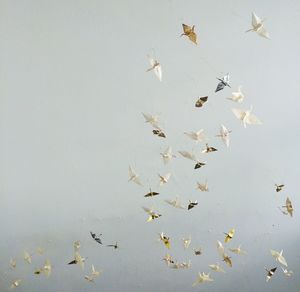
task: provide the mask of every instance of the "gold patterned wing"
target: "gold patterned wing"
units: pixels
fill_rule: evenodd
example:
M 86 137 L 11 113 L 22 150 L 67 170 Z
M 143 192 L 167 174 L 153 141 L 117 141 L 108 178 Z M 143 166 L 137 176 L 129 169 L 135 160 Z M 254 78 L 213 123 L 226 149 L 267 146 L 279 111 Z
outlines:
M 195 44 L 197 45 L 197 34 L 192 30 L 188 35 L 188 36 L 190 40 L 191 41 Z
M 190 34 L 190 33 L 192 30 L 193 29 L 189 26 L 190 25 L 182 24 L 184 34 L 186 35 Z

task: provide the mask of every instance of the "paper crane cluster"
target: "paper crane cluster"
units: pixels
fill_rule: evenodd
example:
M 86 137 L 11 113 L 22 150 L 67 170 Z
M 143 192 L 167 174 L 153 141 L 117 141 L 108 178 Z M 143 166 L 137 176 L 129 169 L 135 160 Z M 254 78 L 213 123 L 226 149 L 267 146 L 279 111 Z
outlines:
M 210 283 L 214 281 L 211 272 L 218 273 L 226 273 L 225 266 L 231 268 L 234 264 L 233 256 L 246 256 L 248 253 L 241 248 L 241 244 L 235 247 L 230 247 L 226 246 L 234 239 L 239 237 L 239 230 L 236 231 L 234 227 L 229 227 L 227 232 L 219 236 L 224 236 L 223 241 L 216 237 L 216 258 L 211 259 L 213 263 L 208 265 L 207 271 L 197 273 L 195 282 L 190 285 L 195 286 L 201 284 Z M 193 162 L 193 167 L 197 172 L 204 167 L 209 167 L 209 163 L 196 155 L 194 151 L 178 150 L 178 155 L 174 155 L 172 146 L 168 146 L 160 155 L 164 164 L 167 165 L 174 159 L 184 158 Z M 200 142 L 204 144 L 200 155 L 214 156 L 216 151 L 223 152 L 206 142 L 208 138 L 203 128 L 196 131 L 184 132 L 183 135 L 199 144 Z M 248 109 L 232 108 L 232 113 L 241 123 L 245 128 L 249 125 L 261 125 L 262 123 L 258 117 L 252 113 L 253 106 Z M 192 235 L 186 235 L 179 239 L 172 238 L 165 233 L 161 232 L 158 239 L 167 250 L 171 251 L 174 244 L 181 242 L 183 250 L 189 250 L 192 243 Z M 191 199 L 186 202 L 182 202 L 179 197 L 163 200 L 168 204 L 175 209 L 181 209 L 177 212 L 197 212 L 198 201 Z M 167 139 L 168 135 L 160 124 L 160 116 L 142 112 L 146 123 L 152 127 L 152 133 L 159 138 Z M 81 247 L 80 241 L 74 241 L 74 256 L 65 262 L 66 267 L 78 266 L 83 270 L 88 259 L 82 256 L 80 251 Z M 192 259 L 181 261 L 174 259 L 168 252 L 163 258 L 168 268 L 175 269 L 190 269 L 192 266 Z M 190 41 L 195 45 L 199 44 L 196 26 L 192 25 L 182 24 L 182 41 Z M 270 37 L 264 26 L 264 19 L 262 20 L 254 13 L 252 13 L 252 28 L 246 32 L 255 32 L 260 36 L 269 39 Z M 293 276 L 293 271 L 287 269 L 288 264 L 283 255 L 283 250 L 278 251 L 271 249 L 270 252 L 276 263 L 281 266 L 282 272 L 287 277 Z M 146 71 L 153 72 L 161 83 L 163 73 L 161 64 L 156 58 L 148 55 L 150 66 Z M 43 266 L 33 268 L 31 272 L 37 276 L 44 274 L 46 278 L 50 277 L 53 270 L 50 259 L 45 259 Z M 223 90 L 230 90 L 231 86 L 230 81 L 230 75 L 226 74 L 221 78 L 217 78 L 216 88 L 212 90 L 213 94 L 218 94 Z M 110 244 L 103 244 L 103 236 L 90 231 L 90 235 L 86 235 L 93 242 L 99 246 L 99 248 L 110 247 L 113 249 L 119 249 L 118 242 Z M 152 222 L 158 220 L 163 214 L 158 210 L 151 206 L 140 206 L 147 214 L 146 222 Z M 223 124 L 221 124 L 219 133 L 214 136 L 223 140 L 226 148 L 230 147 L 230 140 L 232 132 Z M 238 104 L 242 103 L 246 97 L 242 91 L 242 87 L 240 85 L 237 90 L 228 95 L 227 99 Z M 143 183 L 139 175 L 133 167 L 129 165 L 129 177 L 128 181 L 137 185 L 143 188 Z M 172 172 L 157 173 L 158 186 L 162 187 L 172 181 Z M 205 94 L 202 94 L 196 98 L 195 103 L 190 107 L 195 107 L 201 111 L 206 105 L 211 97 Z M 101 269 L 98 271 L 92 263 L 90 273 L 82 276 L 87 282 L 94 282 L 102 273 Z M 283 214 L 292 217 L 294 209 L 290 198 L 287 197 L 284 205 L 278 207 Z M 161 197 L 161 192 L 155 191 L 150 188 L 141 194 L 145 197 L 145 205 L 151 200 L 157 200 L 156 197 Z M 273 277 L 278 267 L 265 268 L 266 275 L 264 273 L 264 267 L 262 267 L 262 272 L 268 282 Z M 196 189 L 200 192 L 209 192 L 209 186 L 207 181 L 197 182 Z M 23 259 L 28 265 L 32 265 L 33 261 L 32 256 L 34 255 L 24 250 Z M 10 288 L 18 288 L 23 282 L 22 277 L 12 280 Z M 192 249 L 194 256 L 201 256 L 205 251 L 198 245 Z M 17 269 L 18 263 L 17 259 L 11 259 L 9 264 L 11 269 Z M 283 191 L 286 185 L 282 184 L 276 185 L 275 188 L 276 193 Z M 43 250 L 39 249 L 36 254 L 43 254 Z

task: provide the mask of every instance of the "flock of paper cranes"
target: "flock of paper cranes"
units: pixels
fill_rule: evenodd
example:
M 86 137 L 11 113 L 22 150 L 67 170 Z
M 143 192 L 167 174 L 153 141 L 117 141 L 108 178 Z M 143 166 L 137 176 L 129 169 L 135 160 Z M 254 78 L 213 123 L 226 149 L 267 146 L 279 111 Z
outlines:
M 252 113 L 253 108 L 252 106 L 248 109 L 232 108 L 232 112 L 245 128 L 249 125 L 261 125 L 262 123 L 258 117 Z M 161 138 L 166 138 L 167 134 L 160 125 L 159 117 L 148 113 L 142 113 L 146 123 L 150 124 L 153 128 L 153 134 Z M 252 13 L 252 28 L 245 32 L 255 31 L 259 36 L 269 39 L 270 37 L 264 26 L 264 20 L 260 19 L 255 13 Z M 187 262 L 179 262 L 167 253 L 163 259 L 166 263 L 168 267 L 175 269 L 186 269 L 191 267 L 191 259 Z M 287 277 L 292 276 L 293 272 L 286 269 L 287 267 L 287 262 L 283 256 L 283 251 L 270 250 L 272 256 L 281 266 L 283 274 Z M 191 210 L 197 206 L 199 202 L 190 200 L 184 205 L 177 196 L 175 199 L 169 199 L 164 201 L 175 208 Z M 177 151 L 181 156 L 189 160 L 194 161 L 194 169 L 198 169 L 204 167 L 208 162 L 202 161 L 192 152 L 184 151 Z M 225 247 L 218 239 L 216 247 L 222 261 L 229 267 L 233 266 L 232 257 L 227 254 Z M 197 46 L 197 34 L 194 26 L 182 24 L 183 32 L 181 35 L 186 37 Z M 153 71 L 159 81 L 162 81 L 162 67 L 159 61 L 149 56 L 150 67 L 146 72 Z M 206 141 L 206 136 L 202 128 L 198 131 L 194 132 L 185 132 L 184 135 L 198 143 L 202 143 Z M 227 148 L 230 144 L 230 131 L 222 124 L 220 128 L 220 132 L 215 136 L 222 139 Z M 209 272 L 199 272 L 196 280 L 193 284 L 193 286 L 204 283 L 214 281 Z M 222 78 L 217 78 L 218 82 L 215 92 L 216 93 L 227 87 L 230 88 L 230 77 L 228 73 Z M 232 92 L 228 100 L 239 104 L 243 102 L 245 98 L 240 85 L 237 91 Z M 148 207 L 143 207 L 144 210 L 148 215 L 147 223 L 158 219 L 162 216 L 158 211 Z M 160 154 L 165 164 L 169 163 L 175 156 L 170 145 L 166 150 Z M 129 169 L 129 181 L 141 186 L 143 185 L 137 172 L 130 166 Z M 284 206 L 280 207 L 281 212 L 292 217 L 293 213 L 293 208 L 291 200 L 288 197 Z M 159 235 L 159 239 L 169 251 L 171 248 L 171 239 L 163 231 Z M 217 262 L 209 265 L 210 270 L 214 272 L 225 273 L 225 269 Z M 237 255 L 247 255 L 247 252 L 241 249 L 241 244 L 236 247 L 226 249 L 230 252 Z M 208 100 L 209 96 L 200 96 L 195 103 L 195 107 L 199 108 L 203 107 Z M 235 228 L 232 228 L 225 234 L 224 243 L 228 244 L 235 235 Z M 171 177 L 171 173 L 167 173 L 165 176 L 159 174 L 159 186 L 168 183 Z M 206 143 L 201 153 L 206 154 L 219 151 L 214 147 Z M 267 282 L 272 278 L 278 267 L 269 269 L 265 268 Z M 204 192 L 209 191 L 207 180 L 204 184 L 197 182 L 197 190 Z M 191 242 L 191 237 L 182 239 L 184 248 L 188 249 Z M 151 197 L 158 196 L 160 192 L 156 192 L 151 190 L 144 197 Z M 283 191 L 284 184 L 279 185 L 275 184 L 276 192 Z M 196 256 L 202 254 L 201 248 L 193 250 Z
M 215 281 L 210 273 L 226 273 L 225 266 L 229 268 L 233 266 L 232 255 L 245 256 L 249 253 L 242 249 L 240 244 L 236 247 L 229 247 L 228 245 L 234 237 L 238 237 L 238 233 L 233 226 L 225 233 L 222 241 L 216 238 L 216 251 L 219 256 L 219 260 L 223 262 L 223 266 L 214 258 L 212 263 L 208 265 L 208 271 L 203 272 L 199 272 L 192 286 Z M 168 146 L 160 155 L 164 164 L 171 163 L 172 159 L 182 157 L 193 162 L 193 168 L 198 171 L 207 165 L 207 161 L 201 160 L 195 153 L 183 150 L 177 151 L 178 156 L 175 155 L 171 146 Z M 293 276 L 293 271 L 287 269 L 288 265 L 286 260 L 283 255 L 283 250 L 278 251 L 270 249 L 270 253 L 276 262 L 277 266 L 265 269 L 267 283 L 272 278 L 280 265 L 283 274 L 287 277 Z M 259 118 L 252 113 L 253 108 L 252 106 L 248 109 L 232 108 L 232 113 L 241 123 L 246 128 L 247 125 L 258 125 L 262 124 Z M 202 155 L 207 155 L 219 150 L 206 142 L 205 130 L 201 129 L 195 132 L 184 132 L 183 134 L 188 138 L 198 143 L 203 143 Z M 146 113 L 142 113 L 146 123 L 152 127 L 152 133 L 159 138 L 165 139 L 168 135 L 160 125 L 159 116 Z M 194 212 L 198 204 L 197 200 L 189 200 L 186 202 L 182 202 L 179 197 L 171 199 L 164 199 L 165 203 L 176 209 L 186 210 L 189 212 Z M 192 261 L 179 261 L 168 253 L 166 253 L 163 260 L 168 268 L 175 269 L 190 269 L 192 266 Z M 260 19 L 255 13 L 252 13 L 252 28 L 245 32 L 255 32 L 260 36 L 269 39 L 270 37 L 264 26 L 264 19 Z M 65 266 L 78 265 L 83 271 L 87 259 L 80 254 L 81 245 L 80 241 L 75 241 L 73 246 L 74 252 L 74 256 Z M 160 82 L 162 80 L 163 75 L 162 67 L 159 61 L 148 55 L 150 66 L 146 72 L 153 72 Z M 197 34 L 194 27 L 182 23 L 183 31 L 181 36 L 187 38 L 197 46 Z M 47 278 L 51 276 L 52 270 L 51 261 L 46 258 L 44 264 L 31 272 L 37 276 L 44 274 Z M 230 138 L 231 132 L 223 123 L 215 137 L 222 139 L 226 147 L 230 147 Z M 97 234 L 91 231 L 89 237 L 97 244 L 115 249 L 119 248 L 118 242 L 103 245 L 102 234 Z M 230 87 L 230 76 L 227 74 L 221 78 L 217 78 L 218 82 L 216 85 L 215 93 Z M 243 102 L 245 98 L 240 85 L 236 91 L 232 92 L 227 99 L 238 104 Z M 151 207 L 146 207 L 142 207 L 148 216 L 146 221 L 151 222 L 160 218 L 163 214 Z M 91 264 L 90 274 L 82 275 L 87 282 L 93 282 L 102 274 L 102 270 L 97 270 L 95 266 Z M 291 200 L 287 197 L 283 206 L 279 207 L 282 214 L 292 217 L 294 209 Z M 139 186 L 143 186 L 142 180 L 133 167 L 129 166 L 129 182 L 133 183 Z M 173 240 L 164 232 L 160 232 L 158 239 L 165 247 L 168 251 L 172 249 Z M 169 183 L 173 175 L 169 172 L 165 174 L 158 174 L 158 185 L 162 186 Z M 210 96 L 199 96 L 195 102 L 194 106 L 200 109 L 205 106 Z M 208 181 L 204 182 L 197 182 L 196 188 L 201 192 L 209 192 Z M 189 249 L 192 241 L 192 235 L 181 239 L 182 243 L 183 249 Z M 33 253 L 24 251 L 22 260 L 31 266 Z M 145 199 L 152 198 L 159 196 L 160 192 L 151 189 L 144 194 Z M 18 288 L 24 280 L 15 278 L 10 284 L 10 288 Z M 203 253 L 201 247 L 193 248 L 193 254 L 200 257 Z M 17 260 L 12 258 L 9 264 L 11 269 L 17 269 Z M 275 190 L 277 193 L 284 190 L 284 184 L 275 184 Z M 43 255 L 44 251 L 38 248 L 36 254 Z

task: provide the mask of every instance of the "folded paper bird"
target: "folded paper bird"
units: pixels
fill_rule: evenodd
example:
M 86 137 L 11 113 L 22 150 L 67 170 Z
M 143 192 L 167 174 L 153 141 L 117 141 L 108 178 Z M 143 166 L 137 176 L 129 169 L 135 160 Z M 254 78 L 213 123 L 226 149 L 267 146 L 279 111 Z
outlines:
M 197 255 L 202 255 L 202 252 L 201 248 L 197 248 L 199 249 L 194 249 L 194 254 Z
M 73 245 L 74 249 L 74 252 L 78 251 L 80 249 L 81 245 L 80 241 L 78 240 L 76 241 L 75 241 Z
M 163 259 L 163 262 L 164 260 L 169 267 L 171 265 L 169 264 L 174 264 L 175 262 L 171 256 L 172 255 L 166 254 Z
M 155 129 L 151 132 L 153 132 L 153 134 L 158 136 L 159 137 L 166 138 L 166 136 L 164 132 L 160 129 Z
M 24 260 L 29 264 L 33 263 L 32 262 L 32 259 L 31 254 L 30 254 L 26 251 L 24 251 L 23 256 Z
M 218 272 L 225 273 L 225 271 L 218 263 L 216 264 L 210 264 L 209 266 L 213 271 Z
M 198 205 L 198 204 L 197 200 L 193 202 L 189 200 L 188 209 L 189 210 L 193 208 Z
M 233 237 L 235 233 L 235 229 L 233 227 L 228 233 L 224 233 L 226 236 L 224 240 L 225 243 L 229 242 Z
M 220 241 L 217 241 L 217 249 L 219 253 L 219 254 L 223 259 L 224 252 L 225 254 L 225 249 L 223 245 Z
M 282 254 L 283 254 L 283 250 L 282 250 L 279 252 L 271 249 L 270 251 L 272 256 L 274 257 L 276 261 L 287 267 L 288 266 L 286 261 Z
M 150 188 L 150 192 L 149 192 L 145 195 L 143 196 L 145 197 L 148 198 L 146 197 L 151 197 L 159 195 L 159 193 L 151 190 Z
M 207 143 L 206 146 L 202 151 L 202 153 L 209 153 L 217 151 L 217 149 L 208 145 Z
M 245 251 L 241 250 L 241 245 L 240 245 L 236 248 L 229 248 L 230 251 L 236 254 L 241 255 L 245 255 L 248 253 Z
M 201 167 L 206 165 L 206 162 L 200 162 L 192 152 L 184 151 L 179 151 L 180 154 L 184 157 L 191 160 L 195 161 L 196 163 L 194 167 L 194 169 L 196 169 L 201 168 Z
M 75 253 L 74 259 L 67 264 L 70 265 L 77 264 L 81 267 L 82 271 L 84 268 L 84 264 L 86 259 L 81 256 L 77 250 Z
M 161 232 L 159 235 L 159 240 L 162 241 L 167 248 L 170 249 L 170 238 L 163 234 L 165 233 Z
M 11 268 L 16 268 L 17 263 L 15 259 L 10 259 L 10 260 L 9 264 Z
M 242 123 L 246 129 L 247 124 L 250 125 L 261 125 L 262 123 L 252 112 L 253 107 L 251 106 L 249 110 L 246 110 L 233 108 L 232 111 L 236 117 L 238 119 L 243 122 Z
M 148 55 L 149 62 L 151 67 L 145 71 L 148 72 L 153 70 L 156 76 L 159 80 L 160 81 L 162 81 L 162 71 L 161 64 L 159 62 Z
M 177 197 L 173 200 L 165 200 L 165 202 L 172 206 L 176 208 L 182 209 L 186 209 L 185 208 L 181 203 L 182 202 L 180 202 L 178 197 Z
M 285 185 L 284 184 L 280 184 L 280 185 L 275 184 L 276 190 L 276 192 L 280 192 L 283 188 Z
M 199 97 L 195 103 L 195 107 L 201 107 L 205 104 L 203 103 L 206 103 L 208 99 L 208 96 L 203 96 L 205 97 Z
M 262 37 L 269 39 L 270 39 L 270 35 L 269 34 L 266 30 L 263 24 L 263 23 L 265 20 L 266 19 L 261 20 L 253 11 L 252 13 L 252 28 L 246 31 L 247 32 L 253 31 L 255 32 Z
M 288 215 L 289 214 L 292 218 L 293 214 L 293 210 L 294 211 L 291 200 L 287 197 L 286 201 L 286 205 L 285 205 L 281 207 L 286 209 L 286 213 L 285 211 L 282 212 L 286 215 Z
M 186 36 L 188 37 L 190 41 L 197 45 L 197 35 L 194 30 L 195 28 L 194 24 L 192 27 L 188 25 L 184 24 L 182 24 L 183 30 L 183 34 L 182 32 L 181 36 Z
M 291 277 L 293 275 L 293 271 L 292 270 L 288 271 L 288 270 L 282 267 L 281 267 L 283 272 L 286 277 Z
M 221 138 L 226 146 L 229 147 L 230 137 L 229 138 L 229 133 L 231 133 L 231 131 L 227 130 L 227 128 L 223 125 L 221 125 L 220 132 L 220 133 L 221 134 L 217 135 L 216 136 Z
M 276 267 L 274 268 L 273 268 L 269 270 L 266 268 L 265 269 L 267 272 L 266 281 L 268 282 L 272 277 L 277 269 L 277 267 Z
M 192 287 L 193 286 L 197 286 L 195 285 L 201 284 L 206 282 L 210 282 L 214 281 L 211 277 L 210 279 L 210 275 L 209 273 L 207 274 L 203 273 L 205 272 L 201 273 L 199 271 L 198 276 L 197 280 L 193 283 Z
M 97 243 L 102 244 L 101 238 L 99 237 L 103 234 L 99 234 L 98 236 L 94 233 L 90 231 L 91 236 Z
M 230 267 L 232 267 L 232 264 L 231 257 L 227 256 L 229 255 L 223 254 L 223 261 Z
M 91 270 L 91 271 L 90 275 L 86 275 L 84 278 L 88 281 L 90 282 L 94 282 L 95 279 L 100 276 L 102 272 L 101 270 L 99 271 L 96 270 L 94 266 L 95 265 L 92 265 Z
M 203 192 L 208 192 L 209 190 L 207 180 L 205 183 L 201 183 L 197 182 L 197 189 Z
M 159 116 L 157 115 L 153 115 L 145 113 L 142 113 L 143 117 L 144 115 L 145 121 L 145 122 L 150 124 L 155 128 L 159 128 Z
M 131 181 L 137 184 L 138 185 L 142 186 L 142 184 L 140 180 L 139 176 L 131 166 L 129 166 L 129 180 L 127 181 Z
M 182 239 L 184 247 L 184 249 L 188 249 L 191 243 L 191 234 L 188 238 L 184 238 Z
M 205 133 L 204 135 L 204 131 L 205 130 L 201 129 L 195 132 L 191 131 L 192 132 L 184 132 L 185 135 L 191 139 L 197 142 L 197 143 L 199 142 L 203 142 L 206 138 Z M 187 155 L 191 157 L 193 156 L 193 155 L 194 154 L 190 153 L 191 155 Z M 189 159 L 191 159 L 191 158 L 184 156 L 185 157 Z M 185 152 L 187 151 L 183 151 L 181 152 Z
M 169 163 L 172 159 L 172 158 L 176 157 L 176 156 L 172 154 L 172 149 L 169 145 L 166 150 L 162 153 L 159 154 L 162 156 L 164 164 L 165 164 Z
M 44 264 L 41 268 L 36 269 L 34 272 L 34 274 L 39 275 L 43 273 L 45 273 L 46 277 L 49 277 L 50 276 L 52 271 L 52 267 L 50 261 L 48 260 L 46 260 Z
M 228 73 L 227 76 L 226 74 L 223 78 L 219 79 L 221 78 L 216 78 L 221 82 L 219 82 L 215 91 L 216 92 L 223 90 L 226 86 L 229 87 L 231 87 L 229 83 L 229 82 L 230 77 Z
M 19 287 L 22 281 L 21 279 L 18 279 L 14 281 L 11 285 L 11 289 L 13 289 Z
M 162 216 L 162 215 L 156 212 L 151 209 L 144 207 L 142 207 L 147 214 L 148 212 L 149 218 L 148 216 L 147 222 L 149 222 L 153 221 L 153 220 L 158 218 Z
M 244 100 L 244 95 L 241 90 L 242 87 L 240 86 L 239 85 L 238 90 L 237 92 L 232 92 L 231 98 L 230 96 L 228 99 L 235 102 L 240 103 Z
M 159 174 L 158 175 L 160 180 L 159 185 L 161 186 L 167 183 L 171 177 L 171 173 L 167 173 L 167 174 L 163 176 Z

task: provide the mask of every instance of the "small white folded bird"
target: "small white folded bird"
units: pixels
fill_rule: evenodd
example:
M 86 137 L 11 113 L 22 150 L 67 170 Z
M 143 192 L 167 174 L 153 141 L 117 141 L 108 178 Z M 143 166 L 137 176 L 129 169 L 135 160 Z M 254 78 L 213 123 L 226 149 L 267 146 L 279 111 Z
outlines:
M 167 173 L 167 174 L 163 176 L 159 174 L 158 175 L 160 180 L 159 185 L 161 186 L 167 183 L 169 180 L 171 176 L 171 173 Z
M 225 273 L 225 271 L 219 264 L 219 263 L 215 264 L 210 264 L 209 266 L 212 270 L 216 272 L 220 272 Z
M 240 245 L 236 248 L 229 248 L 230 251 L 236 254 L 241 255 L 245 255 L 248 253 L 246 251 L 242 250 L 241 249 L 241 245 Z
M 285 259 L 282 254 L 283 254 L 283 250 L 282 250 L 279 252 L 274 250 L 270 250 L 271 254 L 275 259 L 278 262 L 287 267 L 288 265 Z
M 188 249 L 191 243 L 191 236 L 187 237 L 189 238 L 184 238 L 182 239 L 184 247 L 184 249 Z
M 265 20 L 266 19 L 261 20 L 253 11 L 252 14 L 252 28 L 246 31 L 247 32 L 253 31 L 255 32 L 262 37 L 269 39 L 270 39 L 269 33 L 266 30 L 263 24 L 263 23 Z
M 237 118 L 242 121 L 243 124 L 246 129 L 246 124 L 253 125 L 261 125 L 262 123 L 255 115 L 251 113 L 253 108 L 252 105 L 249 110 L 246 110 L 233 108 L 232 111 Z
M 216 135 L 216 136 L 221 138 L 226 146 L 229 147 L 230 140 L 230 136 L 228 135 L 232 132 L 230 131 L 222 124 L 220 130 L 220 134 Z
M 142 184 L 140 180 L 139 176 L 131 166 L 129 166 L 129 178 L 128 182 L 131 181 L 141 186 L 142 186 Z
M 208 192 L 209 190 L 207 180 L 204 184 L 202 183 L 197 182 L 197 189 L 201 190 L 199 191 Z
M 242 86 L 240 86 L 239 85 L 238 90 L 237 92 L 232 92 L 232 93 L 231 97 L 228 98 L 226 98 L 235 102 L 241 103 L 244 99 L 244 95 L 241 91 Z
M 147 72 L 151 71 L 153 70 L 156 76 L 159 80 L 160 81 L 162 81 L 162 70 L 161 66 L 159 62 L 148 55 L 149 62 L 151 67 L 148 70 L 147 68 Z
M 195 155 L 191 152 L 185 151 L 179 151 L 180 154 L 185 158 L 195 161 L 197 161 L 197 159 Z
M 153 115 L 145 113 L 142 113 L 143 117 L 144 115 L 145 121 L 146 123 L 150 123 L 154 128 L 159 129 L 160 129 L 158 123 L 159 125 L 159 116 L 157 115 Z
M 90 275 L 86 275 L 84 278 L 88 281 L 90 282 L 94 282 L 95 279 L 101 275 L 102 271 L 100 270 L 101 271 L 96 270 L 93 264 L 92 263 L 91 271 Z
M 166 164 L 172 160 L 172 158 L 175 158 L 176 156 L 172 154 L 172 149 L 169 145 L 166 150 L 163 152 L 159 154 L 163 157 L 162 158 L 165 165 Z
M 191 139 L 194 140 L 198 143 L 199 142 L 203 142 L 206 138 L 205 133 L 204 135 L 204 130 L 202 129 L 198 130 L 200 131 L 192 132 L 194 131 L 190 132 L 185 132 L 183 133 Z
M 24 251 L 23 256 L 24 260 L 29 264 L 33 263 L 32 262 L 32 258 L 30 254 L 26 251 Z
M 204 272 L 202 273 L 199 272 L 198 274 L 198 278 L 197 279 L 193 284 L 192 286 L 195 286 L 202 283 L 206 282 L 210 282 L 215 281 L 211 278 L 210 277 L 210 273 L 206 274 Z
M 179 198 L 177 197 L 173 200 L 165 200 L 165 202 L 172 206 L 176 208 L 182 209 L 186 209 L 184 207 L 179 200 Z

